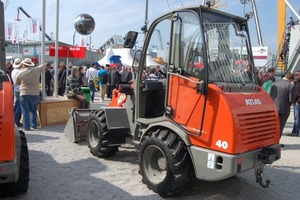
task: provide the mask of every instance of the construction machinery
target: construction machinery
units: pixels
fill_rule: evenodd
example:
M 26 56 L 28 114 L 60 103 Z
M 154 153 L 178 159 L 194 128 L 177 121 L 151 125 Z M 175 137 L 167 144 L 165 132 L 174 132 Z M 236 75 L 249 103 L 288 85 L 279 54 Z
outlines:
M 29 179 L 29 160 L 27 143 L 24 131 L 18 130 L 18 127 L 14 123 L 13 100 L 13 88 L 11 83 L 5 71 L 5 54 L 4 19 L 4 12 L 1 12 L 0 19 L 0 23 L 1 27 L 0 32 L 0 97 L 0 196 L 8 196 L 20 194 L 26 192 L 28 187 Z M 0 10 L 4 11 L 3 10 L 3 2 L 0 2 Z
M 32 18 L 20 5 L 17 9 L 17 16 L 16 21 L 20 22 L 21 20 L 19 16 L 20 10 L 22 11 L 24 15 L 26 15 L 27 18 L 31 19 Z M 52 39 L 49 35 L 45 33 L 45 37 L 49 40 L 47 41 L 52 41 Z M 39 30 L 42 31 L 42 26 L 41 27 L 40 25 Z
M 85 138 L 92 154 L 98 157 L 110 157 L 117 152 L 120 145 L 130 142 L 139 148 L 139 164 L 142 180 L 148 187 L 162 196 L 169 196 L 180 192 L 189 185 L 194 177 L 201 180 L 214 181 L 223 180 L 253 168 L 257 183 L 266 189 L 269 185 L 269 180 L 263 181 L 264 166 L 281 158 L 281 150 L 279 142 L 279 120 L 276 108 L 270 96 L 257 85 L 254 73 L 254 65 L 248 28 L 247 19 L 219 11 L 208 6 L 198 6 L 175 10 L 160 17 L 154 21 L 148 29 L 146 23 L 143 29 L 145 36 L 143 49 L 135 54 L 140 55 L 139 64 L 136 68 L 136 79 L 133 84 L 121 84 L 113 91 L 112 100 L 109 105 L 95 110 L 72 110 L 65 131 L 66 136 L 75 143 Z M 145 74 L 146 58 L 149 49 L 155 46 L 159 49 L 161 42 L 164 47 L 164 60 L 167 71 L 165 79 L 149 79 Z M 124 48 L 133 48 L 138 32 L 129 32 L 125 37 Z M 156 30 L 160 30 L 160 37 L 155 34 Z M 244 71 L 250 66 L 251 71 Z
M 277 67 L 283 72 L 289 71 L 289 72 L 293 73 L 299 70 L 300 58 L 299 47 L 300 49 L 300 37 L 299 35 L 300 31 L 300 27 L 299 23 L 300 17 L 296 10 L 289 2 L 288 0 L 277 0 L 277 43 L 278 47 L 277 52 Z M 286 23 L 286 12 L 287 8 L 289 8 L 291 16 L 289 17 L 290 21 Z

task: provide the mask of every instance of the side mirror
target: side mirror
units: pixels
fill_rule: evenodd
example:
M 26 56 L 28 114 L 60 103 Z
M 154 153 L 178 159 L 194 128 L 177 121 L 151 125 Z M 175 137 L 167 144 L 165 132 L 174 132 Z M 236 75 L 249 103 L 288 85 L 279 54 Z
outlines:
M 126 34 L 125 39 L 125 41 L 123 46 L 125 47 L 123 48 L 131 48 L 129 49 L 133 48 L 134 45 L 136 41 L 138 34 L 138 32 L 130 31 Z

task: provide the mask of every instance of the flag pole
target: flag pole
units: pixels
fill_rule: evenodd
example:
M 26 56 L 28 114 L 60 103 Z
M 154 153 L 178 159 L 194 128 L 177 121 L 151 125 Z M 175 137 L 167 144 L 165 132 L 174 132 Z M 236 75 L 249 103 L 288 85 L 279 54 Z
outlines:
M 40 64 L 45 64 L 45 37 L 43 37 L 45 34 L 45 12 L 46 8 L 45 4 L 45 0 L 42 0 L 42 31 L 42 38 L 40 35 L 41 41 L 41 60 Z M 45 101 L 45 70 L 43 70 L 41 74 L 41 78 L 42 92 L 42 101 Z M 50 87 L 49 85 L 48 87 Z
M 56 23 L 55 40 L 55 56 L 54 67 L 55 71 L 54 88 L 54 96 L 57 97 L 58 97 L 58 48 L 59 32 L 58 34 L 59 30 L 59 0 L 56 0 Z
M 20 55 L 19 50 L 20 50 L 19 43 L 19 24 L 17 21 L 16 29 L 15 40 L 17 43 L 17 55 Z

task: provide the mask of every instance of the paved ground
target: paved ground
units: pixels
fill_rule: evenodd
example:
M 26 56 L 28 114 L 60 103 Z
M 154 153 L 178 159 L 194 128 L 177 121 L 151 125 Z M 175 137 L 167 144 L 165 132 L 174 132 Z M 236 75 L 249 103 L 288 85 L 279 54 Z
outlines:
M 138 151 L 131 145 L 124 145 L 116 155 L 109 159 L 102 159 L 96 158 L 91 155 L 85 142 L 75 144 L 68 141 L 64 134 L 64 125 L 54 126 L 44 127 L 35 131 L 26 132 L 29 147 L 30 163 L 30 185 L 27 194 L 12 198 L 6 198 L 6 200 L 16 199 L 17 200 L 46 200 L 50 199 L 65 200 L 86 200 L 101 199 L 105 200 L 112 199 L 161 199 L 161 197 L 150 190 L 141 182 L 141 177 L 138 173 Z M 265 177 L 271 180 L 270 188 L 266 189 L 261 188 L 255 181 L 254 174 L 252 170 L 232 178 L 223 181 L 215 182 L 195 181 L 189 188 L 179 195 L 168 199 L 184 199 L 197 200 L 201 199 L 216 200 L 222 200 L 235 199 L 248 200 L 258 199 L 271 200 L 283 199 L 296 200 L 300 199 L 299 185 L 300 181 L 300 161 L 299 157 L 300 143 L 300 137 L 289 137 L 284 134 L 291 132 L 293 121 L 291 115 L 285 128 L 281 142 L 286 145 L 282 150 L 282 159 L 278 161 L 272 166 L 267 166 L 265 170 Z M 96 103 L 92 107 L 98 107 L 101 103 Z

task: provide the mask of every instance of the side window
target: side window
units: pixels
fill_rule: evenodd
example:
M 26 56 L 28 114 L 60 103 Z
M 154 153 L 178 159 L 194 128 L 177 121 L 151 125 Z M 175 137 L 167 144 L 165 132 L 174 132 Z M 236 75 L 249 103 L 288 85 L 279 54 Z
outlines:
M 192 77 L 198 79 L 203 79 L 205 74 L 203 68 L 204 70 L 204 45 L 202 31 L 200 25 L 198 16 L 192 12 L 179 12 L 178 15 L 178 19 L 174 21 L 173 33 L 172 42 L 172 49 L 178 49 L 172 51 L 172 55 L 171 58 L 176 70 L 180 68 L 183 76 Z
M 151 37 L 148 44 L 147 52 L 148 54 L 146 59 L 146 67 L 145 71 L 147 74 L 150 73 L 150 69 L 155 68 L 156 68 L 156 75 L 159 76 L 166 73 L 166 66 L 168 65 L 169 59 L 169 51 L 170 37 L 171 23 L 170 18 L 166 18 L 157 23 L 157 24 L 154 29 L 150 30 L 152 31 Z M 158 65 L 159 67 L 163 73 L 159 74 L 158 73 Z M 162 78 L 164 77 L 160 77 L 158 78 Z

